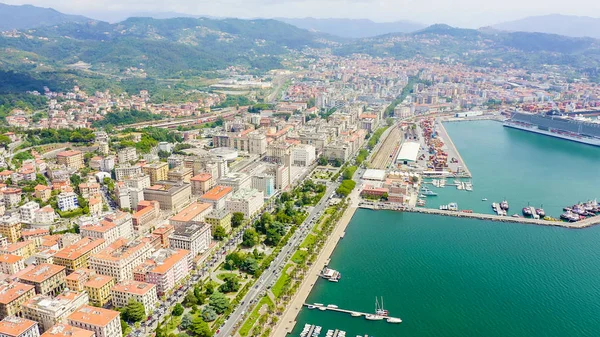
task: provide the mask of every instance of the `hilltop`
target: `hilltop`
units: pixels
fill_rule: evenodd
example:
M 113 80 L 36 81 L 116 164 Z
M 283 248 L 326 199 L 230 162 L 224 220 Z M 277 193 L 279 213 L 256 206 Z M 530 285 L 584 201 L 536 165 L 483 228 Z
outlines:
M 45 8 L 28 5 L 17 6 L 0 3 L 0 31 L 3 31 L 17 29 L 26 29 L 44 26 L 48 26 L 70 22 L 85 22 L 92 20 L 84 16 L 63 14 L 51 8 Z

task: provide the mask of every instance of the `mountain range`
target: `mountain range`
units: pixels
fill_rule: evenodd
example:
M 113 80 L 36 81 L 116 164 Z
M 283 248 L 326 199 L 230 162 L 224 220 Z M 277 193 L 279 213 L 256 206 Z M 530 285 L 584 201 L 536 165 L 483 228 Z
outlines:
M 518 20 L 501 23 L 491 26 L 491 28 L 499 30 L 508 31 L 537 32 L 555 34 L 573 37 L 591 37 L 600 39 L 600 18 L 587 17 L 583 16 L 574 16 L 555 14 L 550 15 L 534 16 L 525 18 Z
M 277 20 L 282 21 L 307 30 L 321 32 L 341 37 L 350 38 L 361 38 L 372 37 L 392 33 L 410 33 L 425 28 L 426 25 L 410 21 L 402 21 L 378 23 L 367 19 L 328 19 L 306 18 L 276 18 Z
M 3 31 L 15 29 L 26 29 L 44 26 L 48 26 L 70 22 L 85 22 L 91 20 L 83 16 L 63 14 L 51 8 L 43 8 L 30 5 L 25 5 L 17 6 L 0 3 L 0 31 Z
M 368 36 L 375 33 L 360 32 L 366 37 L 349 39 L 331 35 L 333 30 L 303 29 L 281 21 L 270 19 L 243 20 L 238 19 L 184 18 L 159 19 L 136 17 L 113 23 L 77 17 L 72 21 L 33 28 L 24 28 L 0 34 L 0 73 L 0 77 L 28 79 L 25 84 L 37 83 L 41 80 L 67 86 L 77 83 L 84 88 L 98 90 L 117 87 L 127 90 L 151 89 L 152 81 L 161 81 L 170 87 L 185 80 L 219 76 L 219 71 L 231 66 L 241 66 L 251 73 L 263 74 L 269 70 L 295 65 L 300 51 L 326 48 L 336 55 L 345 56 L 357 53 L 383 57 L 408 58 L 421 57 L 452 62 L 456 61 L 472 65 L 501 67 L 514 66 L 535 70 L 544 65 L 567 66 L 585 73 L 600 73 L 600 41 L 590 38 L 580 38 L 533 32 L 508 32 L 495 29 L 466 29 L 440 24 L 405 33 L 389 33 L 382 35 Z M 347 20 L 339 25 L 350 25 L 355 21 Z M 28 87 L 21 84 L 12 88 Z M 349 33 L 345 36 L 351 36 L 359 33 Z M 0 80 L 0 93 L 3 85 Z

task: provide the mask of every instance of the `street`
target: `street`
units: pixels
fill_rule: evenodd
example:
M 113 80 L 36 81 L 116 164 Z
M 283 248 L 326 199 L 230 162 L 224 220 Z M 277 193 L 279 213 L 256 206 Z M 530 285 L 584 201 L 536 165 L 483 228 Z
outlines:
M 249 291 L 241 302 L 240 306 L 231 314 L 229 318 L 214 336 L 233 336 L 234 328 L 244 318 L 244 314 L 253 307 L 254 303 L 263 296 L 266 292 L 276 281 L 280 276 L 280 271 L 300 244 L 310 232 L 316 221 L 322 214 L 328 203 L 329 198 L 332 196 L 339 185 L 338 183 L 328 183 L 325 195 L 313 209 L 305 220 L 298 228 L 289 241 L 282 249 L 279 254 L 272 263 L 262 274 L 256 282 L 253 288 Z

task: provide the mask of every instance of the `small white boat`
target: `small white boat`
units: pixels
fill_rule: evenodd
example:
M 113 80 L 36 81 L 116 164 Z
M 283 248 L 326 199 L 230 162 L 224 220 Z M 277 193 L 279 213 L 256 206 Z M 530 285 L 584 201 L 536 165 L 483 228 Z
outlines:
M 351 312 L 351 316 L 354 317 L 360 317 L 361 315 L 360 313 L 356 312 Z
M 381 316 L 373 314 L 369 314 L 364 317 L 368 320 L 374 320 L 372 321 L 379 320 L 383 320 L 384 318 L 385 317 Z
M 315 306 L 322 306 L 325 304 L 319 303 L 314 303 Z
M 327 304 L 327 308 L 336 308 L 337 310 L 338 306 L 333 304 L 329 304 L 328 306 Z
M 307 308 L 310 309 L 314 309 L 317 308 L 313 305 L 308 305 Z
M 327 309 L 327 307 L 324 307 L 322 306 L 318 308 L 320 311 L 326 311 Z
M 389 324 L 390 323 L 398 324 L 402 322 L 402 320 L 398 318 L 393 318 L 391 317 L 386 320 Z
M 488 199 L 486 198 L 482 198 L 482 201 L 488 201 Z

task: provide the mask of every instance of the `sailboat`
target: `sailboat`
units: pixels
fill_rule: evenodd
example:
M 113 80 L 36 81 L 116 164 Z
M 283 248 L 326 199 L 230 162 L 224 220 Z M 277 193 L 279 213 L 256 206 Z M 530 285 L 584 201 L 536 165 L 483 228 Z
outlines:
M 376 296 L 375 305 L 375 314 L 368 314 L 364 317 L 368 320 L 383 320 L 384 318 L 384 316 L 380 314 L 383 313 L 383 309 L 379 308 L 379 305 L 377 297 Z M 387 311 L 385 311 L 385 312 L 387 316 Z

